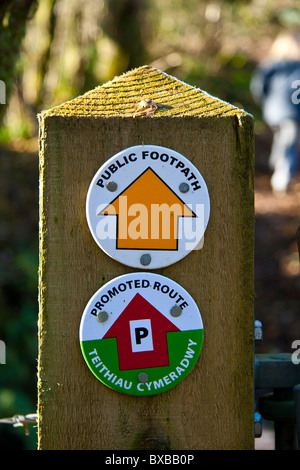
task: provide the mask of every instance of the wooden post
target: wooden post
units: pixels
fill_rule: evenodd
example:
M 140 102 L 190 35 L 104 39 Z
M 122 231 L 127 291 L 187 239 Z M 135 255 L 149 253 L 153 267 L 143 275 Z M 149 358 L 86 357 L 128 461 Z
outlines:
M 145 66 L 129 72 L 75 99 L 40 114 L 40 204 L 39 335 L 38 407 L 39 419 L 39 449 L 91 449 L 122 450 L 156 449 L 160 450 L 253 449 L 253 359 L 254 355 L 253 280 L 254 249 L 253 120 L 251 115 L 151 67 Z M 155 396 L 135 397 L 116 392 L 103 385 L 91 373 L 84 362 L 79 345 L 79 325 L 84 308 L 91 297 L 104 284 L 119 275 L 135 271 L 108 257 L 93 241 L 86 222 L 85 207 L 87 192 L 94 174 L 105 161 L 125 148 L 143 143 L 163 146 L 175 150 L 191 160 L 204 177 L 210 194 L 211 214 L 202 249 L 193 251 L 181 261 L 157 271 L 182 285 L 191 295 L 199 306 L 204 324 L 204 342 L 202 352 L 194 369 L 180 384 L 168 391 Z M 158 108 L 150 117 L 133 116 L 136 104 L 143 98 L 149 98 L 157 102 Z

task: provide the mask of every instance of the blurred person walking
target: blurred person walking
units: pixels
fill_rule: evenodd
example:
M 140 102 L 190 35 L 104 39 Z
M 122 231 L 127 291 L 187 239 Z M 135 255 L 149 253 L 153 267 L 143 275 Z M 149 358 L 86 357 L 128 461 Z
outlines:
M 298 146 L 300 127 L 300 37 L 298 32 L 280 33 L 274 42 L 266 59 L 261 62 L 253 74 L 250 87 L 254 100 L 262 106 L 263 118 L 273 132 L 273 140 L 271 152 L 269 159 L 269 165 L 273 172 L 271 179 L 271 185 L 274 193 L 285 193 L 288 189 L 292 178 L 298 168 L 299 159 Z

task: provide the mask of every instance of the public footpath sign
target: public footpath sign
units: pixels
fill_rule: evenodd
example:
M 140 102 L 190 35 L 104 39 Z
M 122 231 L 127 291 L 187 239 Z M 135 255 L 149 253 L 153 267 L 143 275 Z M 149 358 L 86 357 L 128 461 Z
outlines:
M 95 241 L 104 252 L 121 263 L 136 268 L 154 269 L 167 266 L 180 260 L 193 250 L 200 247 L 209 220 L 210 210 L 210 201 L 207 186 L 200 172 L 186 157 L 171 149 L 153 145 L 140 145 L 125 149 L 109 159 L 96 173 L 89 187 L 86 203 L 86 214 L 89 228 Z
M 194 300 L 184 288 L 169 278 L 149 272 L 141 272 L 123 275 L 112 280 L 99 289 L 89 301 L 83 313 L 80 326 L 80 343 L 82 352 L 87 365 L 93 374 L 105 385 L 122 393 L 139 396 L 159 394 L 175 386 L 189 374 L 199 358 L 203 341 L 203 324 L 200 312 Z

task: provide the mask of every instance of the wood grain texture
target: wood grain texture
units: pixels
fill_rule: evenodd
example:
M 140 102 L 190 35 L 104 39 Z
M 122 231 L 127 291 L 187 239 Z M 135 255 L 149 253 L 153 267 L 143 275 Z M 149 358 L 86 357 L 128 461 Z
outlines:
M 40 192 L 39 375 L 38 379 L 39 449 L 171 449 L 175 450 L 216 449 L 253 449 L 253 314 L 254 204 L 253 177 L 253 121 L 251 116 L 233 107 L 222 113 L 223 102 L 219 102 L 219 113 L 199 112 L 189 115 L 163 115 L 159 112 L 147 119 L 129 116 L 87 115 L 81 112 L 80 105 L 71 102 L 72 113 L 63 113 L 57 108 L 40 115 Z M 120 275 L 134 271 L 112 259 L 99 249 L 89 232 L 85 215 L 85 205 L 88 188 L 95 173 L 106 160 L 125 148 L 143 143 L 163 146 L 175 150 L 191 160 L 204 177 L 210 194 L 211 214 L 202 249 L 191 253 L 182 260 L 169 267 L 155 271 L 181 284 L 192 296 L 199 307 L 204 325 L 204 343 L 199 360 L 187 378 L 167 392 L 151 397 L 133 397 L 116 392 L 101 384 L 88 369 L 81 354 L 79 339 L 79 325 L 84 308 L 91 297 L 103 284 Z M 152 99 L 158 100 L 153 86 Z

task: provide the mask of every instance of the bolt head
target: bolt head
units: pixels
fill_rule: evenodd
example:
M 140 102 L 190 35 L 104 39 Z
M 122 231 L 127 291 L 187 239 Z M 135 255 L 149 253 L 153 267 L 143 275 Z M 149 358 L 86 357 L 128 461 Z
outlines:
M 184 182 L 180 184 L 179 187 L 180 192 L 185 193 L 187 193 L 189 190 L 189 185 L 186 183 Z
M 148 375 L 145 373 L 141 373 L 138 375 L 138 379 L 140 383 L 146 383 L 148 380 Z
M 111 192 L 115 192 L 116 191 L 118 186 L 117 183 L 116 183 L 113 181 L 109 181 L 106 185 L 107 190 Z
M 173 306 L 170 310 L 170 312 L 171 316 L 175 317 L 179 317 L 182 313 L 182 308 L 177 305 Z
M 148 266 L 151 262 L 151 258 L 150 254 L 143 254 L 140 258 L 140 263 L 144 266 Z
M 107 321 L 109 316 L 107 312 L 105 311 L 100 311 L 102 312 L 98 312 L 97 316 L 97 320 L 101 323 L 103 323 Z

